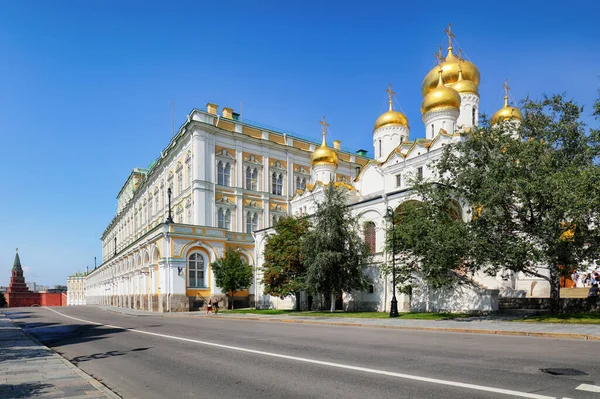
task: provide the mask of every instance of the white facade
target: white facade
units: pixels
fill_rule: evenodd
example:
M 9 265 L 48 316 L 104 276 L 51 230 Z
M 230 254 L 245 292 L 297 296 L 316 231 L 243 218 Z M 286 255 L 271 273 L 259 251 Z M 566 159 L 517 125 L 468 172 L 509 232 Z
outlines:
M 86 304 L 85 295 L 85 274 L 81 273 L 76 274 L 68 277 L 67 282 L 67 306 L 73 306 L 84 305 Z

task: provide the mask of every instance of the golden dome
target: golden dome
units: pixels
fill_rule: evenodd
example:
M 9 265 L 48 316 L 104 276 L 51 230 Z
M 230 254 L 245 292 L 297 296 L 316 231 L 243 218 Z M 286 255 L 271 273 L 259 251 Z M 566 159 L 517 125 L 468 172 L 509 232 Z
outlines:
M 469 80 L 465 80 L 462 75 L 462 69 L 459 69 L 459 74 L 458 79 L 455 83 L 448 85 L 459 93 L 478 93 L 478 87 L 473 81 Z
M 326 134 L 323 130 L 323 140 L 321 146 L 312 153 L 310 158 L 312 166 L 325 165 L 335 165 L 337 168 L 338 162 L 338 156 L 335 150 L 328 147 L 326 141 Z
M 442 79 L 443 71 L 439 68 L 438 75 L 438 82 L 437 87 L 426 95 L 422 102 L 421 111 L 424 114 L 435 109 L 450 108 L 460 108 L 461 100 L 460 96 L 457 91 L 450 87 L 445 86 Z
M 459 77 L 459 70 L 462 69 L 463 79 L 472 82 L 475 88 L 475 92 L 478 93 L 478 88 L 480 81 L 480 73 L 477 67 L 472 63 L 468 61 L 460 59 L 453 54 L 453 49 L 450 45 L 448 48 L 448 53 L 443 62 L 438 66 L 429 71 L 422 83 L 422 95 L 425 96 L 430 92 L 436 88 L 438 79 L 438 70 L 441 65 L 443 72 L 442 76 L 445 84 L 449 85 L 457 82 Z
M 493 115 L 491 121 L 492 126 L 496 124 L 505 120 L 518 120 L 520 121 L 524 119 L 521 112 L 518 108 L 514 107 L 508 105 L 508 95 L 505 95 L 504 100 L 504 106 Z
M 389 93 L 389 110 L 378 117 L 376 121 L 374 126 L 374 130 L 387 125 L 400 125 L 408 127 L 408 121 L 406 117 L 403 113 L 393 110 L 392 102 L 393 103 L 392 97 L 394 93 L 392 90 L 392 86 L 391 83 L 389 89 L 385 90 Z

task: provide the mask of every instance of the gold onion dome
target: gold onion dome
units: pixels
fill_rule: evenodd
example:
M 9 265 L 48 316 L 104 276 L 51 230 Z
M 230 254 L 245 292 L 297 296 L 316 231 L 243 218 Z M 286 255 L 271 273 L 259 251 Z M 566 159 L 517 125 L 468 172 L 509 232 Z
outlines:
M 432 110 L 448 108 L 453 108 L 460 109 L 461 99 L 459 93 L 453 88 L 445 86 L 442 78 L 443 72 L 440 67 L 438 71 L 438 83 L 435 89 L 427 94 L 423 100 L 421 108 L 422 115 Z
M 453 84 L 448 85 L 459 93 L 478 93 L 478 87 L 473 81 L 464 79 L 462 73 L 462 69 L 459 69 L 459 73 L 458 80 Z
M 478 93 L 478 89 L 480 81 L 480 73 L 478 69 L 473 63 L 459 58 L 454 55 L 452 46 L 449 46 L 447 55 L 441 64 L 429 71 L 422 83 L 422 95 L 425 96 L 430 92 L 436 88 L 438 79 L 438 70 L 440 66 L 443 72 L 442 73 L 443 81 L 449 85 L 456 83 L 459 78 L 459 71 L 462 70 L 463 79 L 472 82 L 475 88 L 475 93 Z M 437 57 L 441 58 L 441 55 Z
M 500 122 L 507 120 L 517 120 L 521 121 L 523 118 L 521 111 L 515 107 L 509 106 L 508 101 L 508 93 L 504 98 L 504 106 L 493 115 L 491 121 L 491 125 L 494 125 Z
M 338 165 L 338 156 L 335 150 L 328 147 L 326 141 L 326 127 L 328 125 L 324 119 L 321 123 L 323 127 L 322 135 L 323 137 L 321 146 L 312 153 L 310 158 L 312 166 L 325 165 Z
M 408 121 L 406 117 L 403 113 L 393 110 L 392 99 L 393 93 L 391 83 L 389 89 L 385 90 L 389 93 L 389 110 L 378 117 L 376 121 L 374 127 L 374 131 L 384 126 L 391 125 L 399 125 L 403 126 L 408 127 Z

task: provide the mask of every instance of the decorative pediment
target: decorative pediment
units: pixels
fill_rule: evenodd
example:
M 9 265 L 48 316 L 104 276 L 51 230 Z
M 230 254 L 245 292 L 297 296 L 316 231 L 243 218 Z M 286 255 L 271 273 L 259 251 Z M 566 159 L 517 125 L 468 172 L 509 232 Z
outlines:
M 252 200 L 245 200 L 244 203 L 244 207 L 246 208 L 250 208 L 260 210 L 262 210 L 262 208 L 256 201 Z
M 279 170 L 284 171 L 286 170 L 284 166 L 282 165 L 280 161 L 275 161 L 277 162 L 272 163 L 270 167 L 273 170 Z
M 171 171 L 169 171 L 168 176 L 168 180 L 172 180 L 174 175 L 174 173 L 171 169 Z
M 223 149 L 215 154 L 216 156 L 217 157 L 231 160 L 235 160 L 235 158 L 231 155 L 227 149 L 223 148 Z
M 231 201 L 228 197 L 223 196 L 221 197 L 214 202 L 218 205 L 232 206 L 235 206 L 235 203 Z
M 191 198 L 189 197 L 187 198 L 186 198 L 185 202 L 185 206 L 188 207 L 190 207 L 192 204 Z
M 181 170 L 183 166 L 181 161 L 179 161 L 176 166 L 176 171 L 177 171 Z
M 272 204 L 270 210 L 272 211 L 270 212 L 281 213 L 286 213 L 286 211 L 283 207 L 283 206 L 276 204 Z
M 262 163 L 253 155 L 251 155 L 245 159 L 244 162 L 245 163 L 262 166 Z
M 185 157 L 185 161 L 186 163 L 190 161 L 192 157 L 191 155 L 191 151 L 189 150 L 188 150 Z
M 159 193 L 159 188 L 157 185 L 154 190 L 154 195 L 158 195 Z
M 306 168 L 302 166 L 299 167 L 295 169 L 295 173 L 303 175 L 310 175 L 310 172 L 306 170 Z

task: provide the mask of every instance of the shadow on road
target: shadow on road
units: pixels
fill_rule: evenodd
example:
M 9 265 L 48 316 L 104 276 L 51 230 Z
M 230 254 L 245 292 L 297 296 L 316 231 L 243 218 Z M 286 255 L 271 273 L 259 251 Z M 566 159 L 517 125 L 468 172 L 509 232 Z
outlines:
M 96 353 L 91 355 L 79 356 L 69 360 L 76 365 L 81 362 L 85 362 L 93 360 L 103 359 L 113 357 L 126 355 L 128 353 L 148 350 L 152 348 L 149 347 L 144 347 L 142 348 L 138 348 L 127 351 L 111 351 L 100 353 Z

